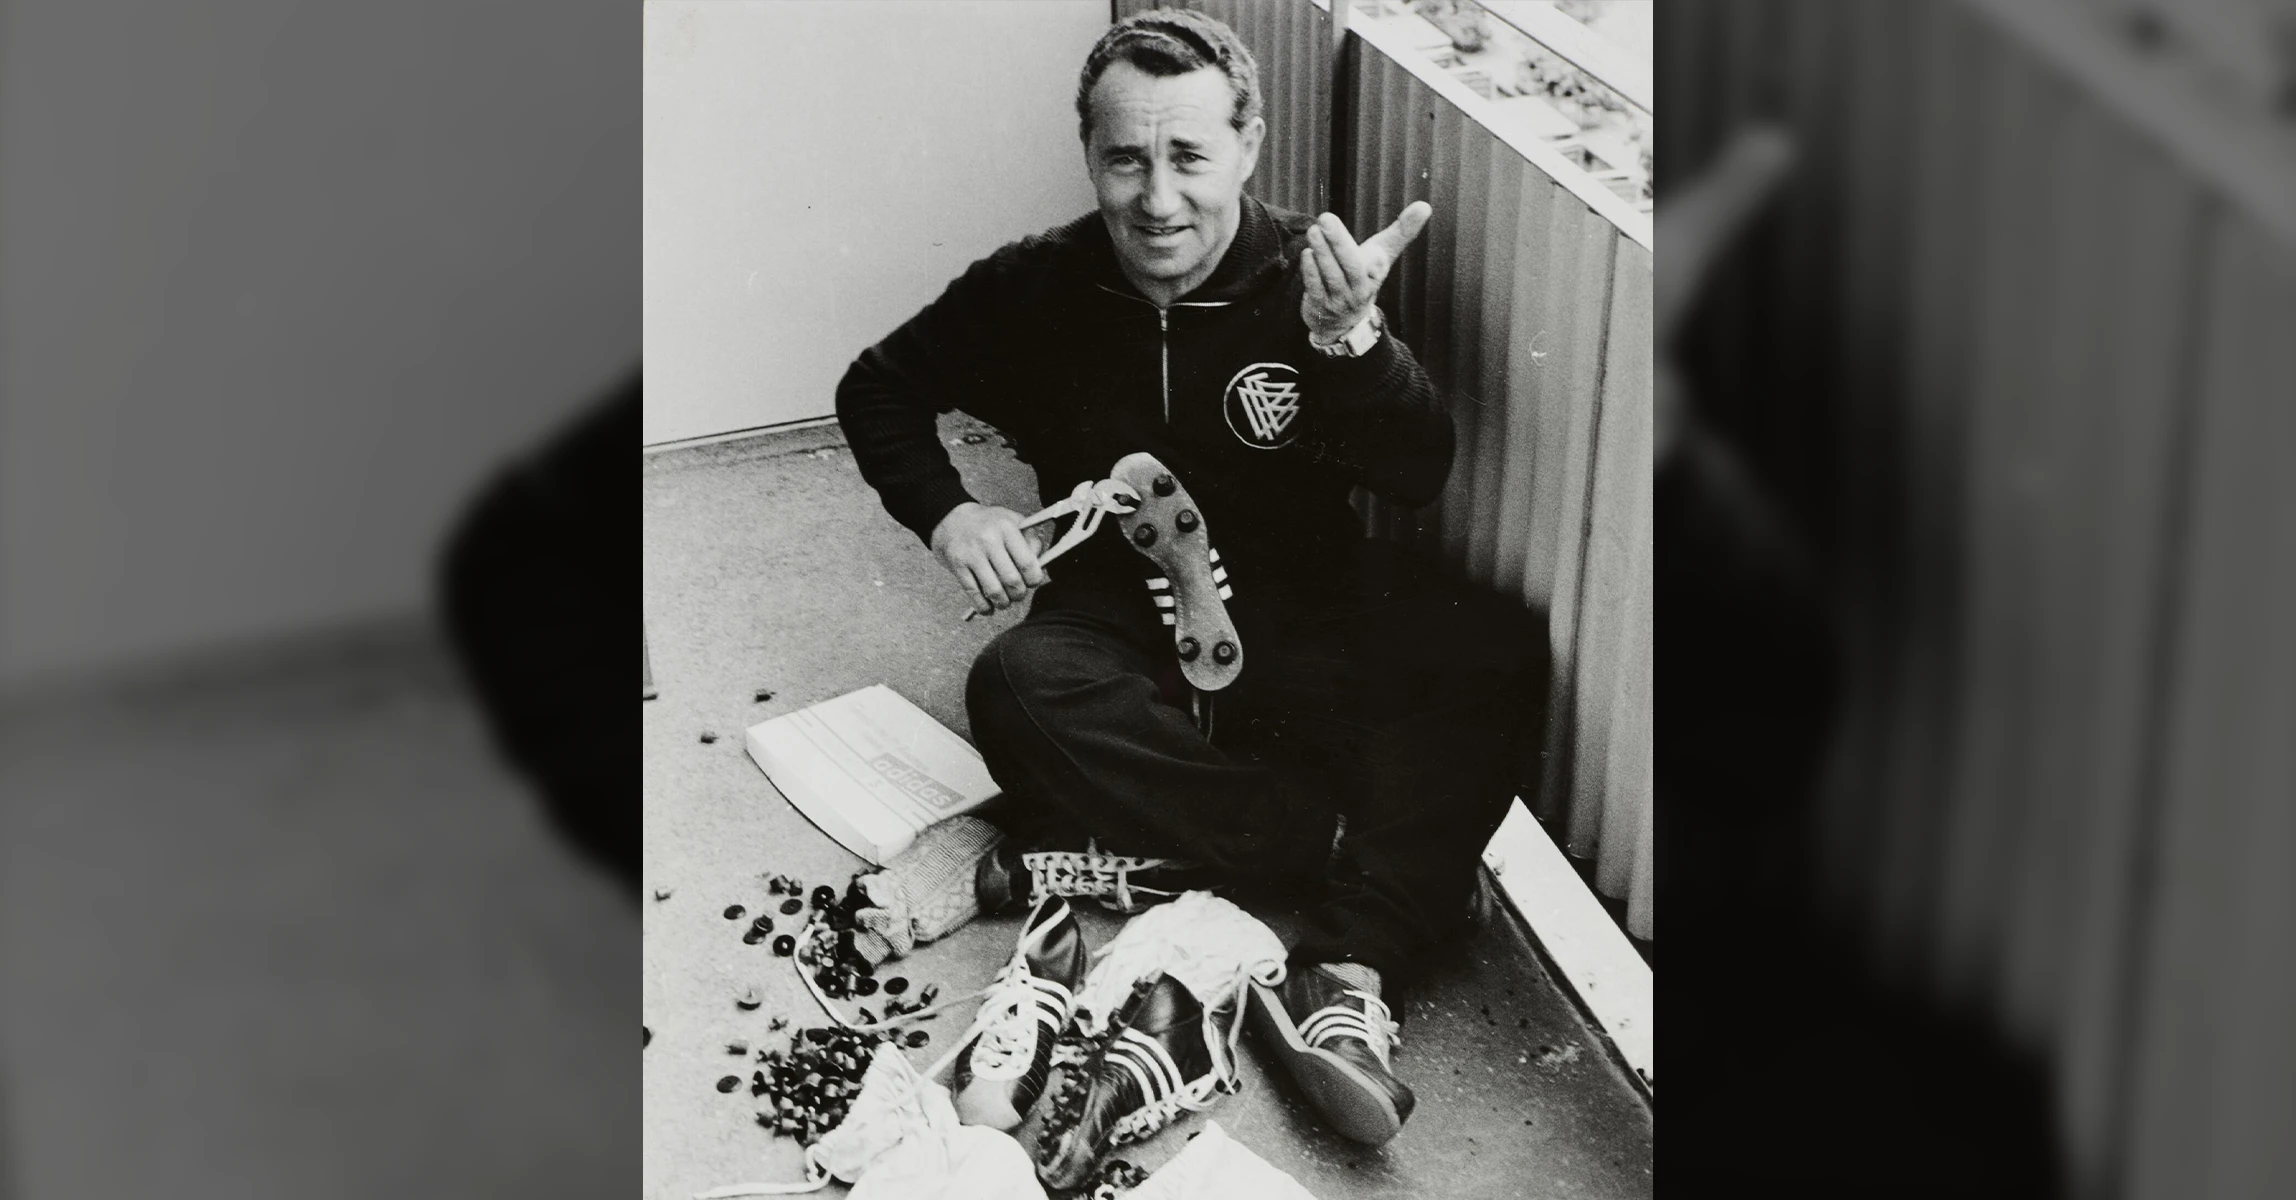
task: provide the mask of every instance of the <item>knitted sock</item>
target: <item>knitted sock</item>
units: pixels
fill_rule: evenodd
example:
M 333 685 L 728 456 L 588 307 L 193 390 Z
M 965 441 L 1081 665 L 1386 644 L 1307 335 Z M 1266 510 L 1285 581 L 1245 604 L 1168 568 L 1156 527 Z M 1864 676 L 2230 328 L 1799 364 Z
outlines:
M 1003 833 L 988 822 L 966 814 L 934 825 L 923 831 L 911 845 L 880 870 L 857 877 L 856 882 L 870 902 L 856 913 L 855 949 L 873 964 L 910 953 L 916 946 L 937 940 L 979 915 L 975 879 L 978 863 L 1004 839 Z

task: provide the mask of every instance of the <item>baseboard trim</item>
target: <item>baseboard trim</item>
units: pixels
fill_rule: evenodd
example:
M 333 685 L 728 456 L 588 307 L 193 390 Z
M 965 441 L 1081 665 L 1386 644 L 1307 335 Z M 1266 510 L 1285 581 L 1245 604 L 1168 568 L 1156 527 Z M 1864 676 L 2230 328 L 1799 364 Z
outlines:
M 1484 852 L 1484 859 L 1502 894 L 1587 1013 L 1607 1037 L 1618 1056 L 1654 1096 L 1654 972 L 1521 800 L 1517 798 Z
M 745 440 L 775 434 L 783 433 L 836 424 L 837 419 L 833 414 L 765 425 L 646 444 L 642 446 L 642 452 L 648 456 Z

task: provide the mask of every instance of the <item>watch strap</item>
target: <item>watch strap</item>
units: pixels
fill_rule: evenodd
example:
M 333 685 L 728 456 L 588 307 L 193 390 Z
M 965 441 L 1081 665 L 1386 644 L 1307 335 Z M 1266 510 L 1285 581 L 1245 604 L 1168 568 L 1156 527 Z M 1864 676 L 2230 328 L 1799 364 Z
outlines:
M 1375 308 L 1338 340 L 1323 344 L 1310 339 L 1311 347 L 1327 357 L 1360 357 L 1366 354 L 1375 346 L 1384 326 L 1379 309 Z

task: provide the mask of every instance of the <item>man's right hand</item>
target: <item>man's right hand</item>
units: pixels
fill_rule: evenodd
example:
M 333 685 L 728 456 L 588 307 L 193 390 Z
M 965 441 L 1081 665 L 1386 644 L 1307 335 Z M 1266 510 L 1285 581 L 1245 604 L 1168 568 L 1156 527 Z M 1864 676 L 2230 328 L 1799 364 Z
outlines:
M 969 501 L 951 510 L 933 530 L 929 544 L 934 554 L 966 591 L 977 613 L 985 615 L 1019 603 L 1047 579 L 1038 561 L 1037 535 L 1045 528 L 1022 530 L 1022 515 L 1006 508 Z

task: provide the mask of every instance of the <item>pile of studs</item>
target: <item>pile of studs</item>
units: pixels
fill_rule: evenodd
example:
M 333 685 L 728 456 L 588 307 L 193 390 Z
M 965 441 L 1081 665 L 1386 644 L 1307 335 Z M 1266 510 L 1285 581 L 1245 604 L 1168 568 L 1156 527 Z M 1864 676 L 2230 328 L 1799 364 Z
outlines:
M 867 1065 L 884 1035 L 832 1027 L 798 1029 L 791 1036 L 789 1049 L 760 1051 L 757 1058 L 764 1068 L 754 1072 L 749 1085 L 752 1096 L 764 1099 L 769 1107 L 755 1115 L 758 1125 L 780 1135 L 790 1135 L 809 1146 L 842 1122 L 853 1099 L 860 1093 Z
M 855 947 L 855 934 L 859 927 L 855 915 L 868 901 L 856 883 L 849 886 L 842 901 L 827 884 L 816 887 L 809 898 L 816 914 L 806 927 L 795 951 L 799 962 L 829 999 L 841 999 L 874 995 L 881 987 L 875 977 L 875 967 Z M 784 904 L 785 909 L 799 902 L 793 899 Z
M 928 984 L 913 997 L 908 996 L 909 981 L 903 977 L 877 978 L 877 968 L 854 945 L 859 926 L 855 914 L 871 902 L 857 883 L 851 884 L 842 900 L 826 885 L 815 888 L 810 898 L 818 916 L 808 925 L 796 953 L 800 967 L 808 972 L 825 997 L 835 1000 L 873 997 L 883 992 L 882 1016 L 866 1005 L 856 1008 L 859 1024 L 872 1025 L 929 1008 L 939 994 L 938 985 Z M 896 1036 L 902 1045 L 911 1048 L 924 1047 L 931 1039 L 923 1029 Z
M 774 874 L 768 877 L 768 890 L 771 895 L 788 897 L 778 905 L 779 914 L 786 917 L 799 915 L 805 907 L 803 883 L 793 877 Z M 760 914 L 743 938 L 745 944 L 755 945 L 774 933 L 774 923 L 771 914 Z M 797 937 L 784 933 L 772 938 L 771 950 L 777 957 L 791 957 L 797 950 Z M 827 886 L 815 888 L 815 907 L 820 907 L 827 902 L 823 897 L 833 898 L 834 894 Z M 728 919 L 736 919 L 739 914 L 730 908 L 726 914 Z
M 1081 1200 L 1116 1200 L 1121 1193 L 1141 1186 L 1150 1177 L 1147 1171 L 1123 1159 L 1111 1158 L 1102 1164 L 1100 1168 L 1079 1187 L 1077 1194 Z

